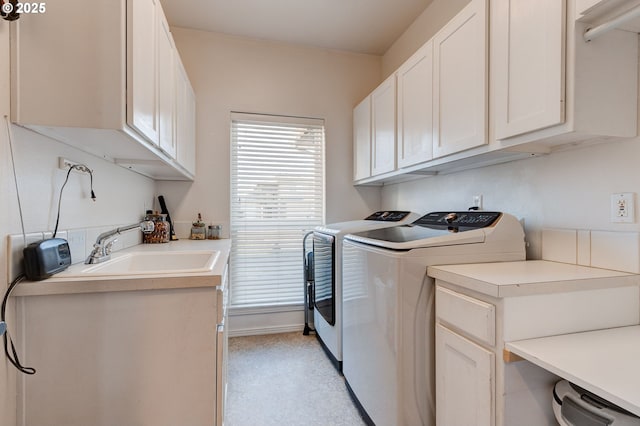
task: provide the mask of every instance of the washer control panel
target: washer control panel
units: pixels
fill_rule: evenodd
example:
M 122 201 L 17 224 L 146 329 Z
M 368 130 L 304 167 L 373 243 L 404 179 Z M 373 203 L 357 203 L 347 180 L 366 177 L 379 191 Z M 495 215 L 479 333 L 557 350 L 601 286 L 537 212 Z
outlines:
M 474 228 L 482 228 L 490 226 L 500 217 L 501 212 L 475 211 L 463 211 L 461 212 L 435 212 L 429 213 L 412 223 L 415 225 L 430 227 Z
M 402 220 L 407 217 L 411 213 L 408 211 L 378 211 L 365 218 L 365 220 L 379 221 L 390 222 L 398 222 Z

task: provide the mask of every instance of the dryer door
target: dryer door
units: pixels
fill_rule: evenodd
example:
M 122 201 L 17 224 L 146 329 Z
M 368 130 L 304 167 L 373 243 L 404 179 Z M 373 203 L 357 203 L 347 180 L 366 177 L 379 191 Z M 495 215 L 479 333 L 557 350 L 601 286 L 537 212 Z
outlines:
M 334 236 L 314 232 L 313 239 L 314 263 L 314 277 L 315 281 L 314 290 L 314 305 L 323 318 L 331 325 L 335 325 L 335 240 Z

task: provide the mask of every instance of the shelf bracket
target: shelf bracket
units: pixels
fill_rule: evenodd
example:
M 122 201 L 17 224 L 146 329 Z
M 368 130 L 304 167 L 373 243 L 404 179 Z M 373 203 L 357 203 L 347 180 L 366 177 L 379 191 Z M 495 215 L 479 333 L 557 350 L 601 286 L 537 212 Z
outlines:
M 601 35 L 609 31 L 618 27 L 626 22 L 634 19 L 640 17 L 640 5 L 638 5 L 609 20 L 605 22 L 594 27 L 587 28 L 583 35 L 585 41 L 589 42 Z

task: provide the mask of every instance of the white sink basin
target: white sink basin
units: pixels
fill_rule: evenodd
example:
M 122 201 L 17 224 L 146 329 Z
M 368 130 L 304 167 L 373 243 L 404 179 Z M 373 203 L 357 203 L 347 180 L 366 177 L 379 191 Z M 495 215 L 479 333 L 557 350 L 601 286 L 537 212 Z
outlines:
M 76 275 L 83 276 L 97 276 L 169 274 L 188 273 L 207 272 L 211 271 L 220 252 L 216 250 L 206 251 L 182 251 L 160 252 L 135 252 L 123 254 L 103 263 L 87 266 Z

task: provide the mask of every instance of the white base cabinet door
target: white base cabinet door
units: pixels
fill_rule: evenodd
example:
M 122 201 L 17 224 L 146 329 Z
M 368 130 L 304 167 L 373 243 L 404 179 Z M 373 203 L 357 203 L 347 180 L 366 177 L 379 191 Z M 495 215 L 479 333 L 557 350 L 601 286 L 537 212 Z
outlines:
M 490 426 L 494 424 L 493 401 L 495 377 L 494 368 L 494 353 L 455 333 L 440 324 L 436 324 L 436 424 L 444 426 Z

